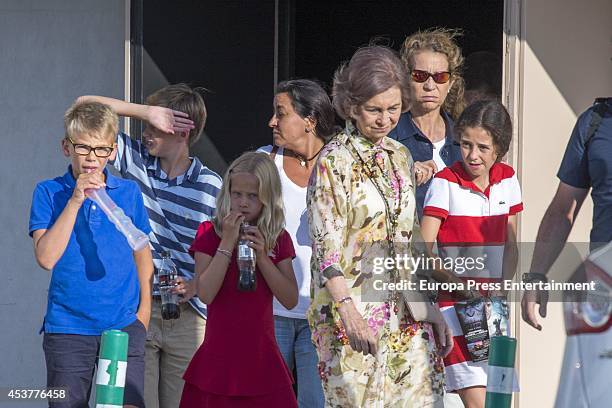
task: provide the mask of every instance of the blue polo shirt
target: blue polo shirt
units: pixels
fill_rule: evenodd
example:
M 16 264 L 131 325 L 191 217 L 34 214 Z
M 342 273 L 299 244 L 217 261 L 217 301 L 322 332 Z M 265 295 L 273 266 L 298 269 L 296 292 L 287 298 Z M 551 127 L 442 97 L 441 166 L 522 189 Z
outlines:
M 585 142 L 593 111 L 593 106 L 580 115 L 571 135 L 561 164 L 557 176 L 562 182 L 576 188 L 587 189 L 591 188 L 591 195 L 594 206 L 590 241 L 594 244 L 612 242 L 612 109 L 609 103 L 608 113 L 604 115 L 597 131 L 593 136 L 585 149 Z
M 98 206 L 91 199 L 86 199 L 79 210 L 67 247 L 53 269 L 48 294 L 47 310 L 43 330 L 48 333 L 99 335 L 106 329 L 121 329 L 135 321 L 140 291 L 137 271 L 132 250 L 127 241 Z M 64 176 L 39 183 L 34 190 L 29 225 L 30 237 L 35 230 L 51 228 L 64 209 L 74 190 L 75 180 L 70 166 Z M 139 229 L 148 234 L 151 230 L 139 188 L 135 182 L 117 178 L 104 169 L 106 177 L 106 190 L 111 199 L 118 205 Z
M 389 137 L 398 141 L 405 145 L 410 152 L 414 161 L 424 162 L 433 159 L 433 144 L 421 131 L 413 121 L 410 111 L 402 114 L 395 129 L 390 132 Z M 460 148 L 454 139 L 453 129 L 454 123 L 448 114 L 441 110 L 442 115 L 446 126 L 445 139 L 445 143 L 440 151 L 440 155 L 445 164 L 449 166 L 455 162 L 462 159 Z M 424 199 L 431 182 L 431 178 L 428 182 L 416 188 L 416 196 L 417 210 L 419 221 L 422 217 Z

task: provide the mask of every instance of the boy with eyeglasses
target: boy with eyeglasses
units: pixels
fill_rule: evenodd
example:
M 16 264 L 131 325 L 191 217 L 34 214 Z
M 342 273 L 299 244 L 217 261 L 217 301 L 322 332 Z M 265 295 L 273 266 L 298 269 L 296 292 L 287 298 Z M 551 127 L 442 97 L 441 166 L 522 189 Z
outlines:
M 72 162 L 63 176 L 41 182 L 35 188 L 30 215 L 29 232 L 33 239 L 35 256 L 40 266 L 52 272 L 43 329 L 44 333 L 43 345 L 47 370 L 47 388 L 67 388 L 67 398 L 59 402 L 49 402 L 50 406 L 81 407 L 88 404 L 102 331 L 113 329 L 121 329 L 129 334 L 128 355 L 124 399 L 125 406 L 144 407 L 144 346 L 151 308 L 151 279 L 153 268 L 150 248 L 133 251 L 125 238 L 96 204 L 87 197 L 88 190 L 104 188 L 110 197 L 132 221 L 137 228 L 148 234 L 151 230 L 139 188 L 135 182 L 116 178 L 105 169 L 106 162 L 117 155 L 115 140 L 118 128 L 118 117 L 109 106 L 99 103 L 80 103 L 72 106 L 64 115 L 65 137 L 62 141 L 62 152 Z
M 162 320 L 161 299 L 156 276 L 154 277 L 151 321 L 145 345 L 145 401 L 148 408 L 178 408 L 184 383 L 182 377 L 192 357 L 203 341 L 206 323 L 206 307 L 195 294 L 194 261 L 188 251 L 200 224 L 213 218 L 216 206 L 216 196 L 221 186 L 221 177 L 209 169 L 196 157 L 190 157 L 189 148 L 195 144 L 201 136 L 207 117 L 206 107 L 199 88 L 193 89 L 185 84 L 173 84 L 157 90 L 145 100 L 146 106 L 100 96 L 81 96 L 80 101 L 96 101 L 108 104 L 120 115 L 145 121 L 142 142 L 121 132 L 118 137 L 118 154 L 112 163 L 124 178 L 136 180 L 141 188 L 145 206 L 149 214 L 153 232 L 150 236 L 154 264 L 156 268 L 161 267 L 161 253 L 168 252 L 171 260 L 177 268 L 179 277 L 176 291 L 180 296 L 180 318 L 173 320 Z

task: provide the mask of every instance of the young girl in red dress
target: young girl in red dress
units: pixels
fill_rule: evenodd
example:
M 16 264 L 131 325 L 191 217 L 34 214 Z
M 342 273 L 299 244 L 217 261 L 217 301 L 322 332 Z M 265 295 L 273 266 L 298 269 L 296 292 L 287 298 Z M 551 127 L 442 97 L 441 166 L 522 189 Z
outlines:
M 298 290 L 291 262 L 295 254 L 290 235 L 283 229 L 284 219 L 280 180 L 276 167 L 266 154 L 250 152 L 244 154 L 233 162 L 225 174 L 222 188 L 217 198 L 217 213 L 212 222 L 204 222 L 200 226 L 190 250 L 195 259 L 197 294 L 208 306 L 207 326 L 204 341 L 194 356 L 184 375 L 185 383 L 180 408 L 298 407 L 292 387 L 292 379 L 277 346 L 274 334 L 272 302 L 274 296 L 287 310 L 296 306 L 298 298 Z M 245 221 L 251 225 L 245 234 L 256 254 L 256 291 L 248 292 L 238 290 L 237 242 L 240 236 L 240 226 Z

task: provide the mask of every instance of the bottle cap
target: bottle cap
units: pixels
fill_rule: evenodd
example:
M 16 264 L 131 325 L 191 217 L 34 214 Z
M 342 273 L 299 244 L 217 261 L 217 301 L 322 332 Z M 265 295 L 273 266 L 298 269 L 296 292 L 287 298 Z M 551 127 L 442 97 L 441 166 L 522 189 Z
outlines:
M 247 231 L 246 230 L 250 227 L 250 223 L 246 221 L 243 221 L 240 226 L 240 233 L 243 234 Z

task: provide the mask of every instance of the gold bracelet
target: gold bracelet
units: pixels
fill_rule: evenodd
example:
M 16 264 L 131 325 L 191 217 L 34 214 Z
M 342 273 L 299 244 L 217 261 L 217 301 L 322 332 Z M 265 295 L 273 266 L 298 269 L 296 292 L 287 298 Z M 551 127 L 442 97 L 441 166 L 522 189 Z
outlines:
M 348 296 L 334 302 L 334 304 L 337 310 L 340 306 L 341 306 L 346 303 L 353 302 L 353 301 L 352 297 Z
M 231 251 L 218 248 L 218 249 L 215 251 L 224 255 L 229 259 L 231 260 L 232 253 L 231 252 Z

